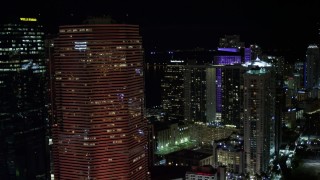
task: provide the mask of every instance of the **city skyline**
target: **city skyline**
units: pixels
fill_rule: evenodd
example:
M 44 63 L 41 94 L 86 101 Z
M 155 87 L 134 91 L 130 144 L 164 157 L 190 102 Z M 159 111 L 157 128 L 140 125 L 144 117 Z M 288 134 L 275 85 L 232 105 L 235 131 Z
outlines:
M 14 0 L 7 3 L 0 15 L 0 82 L 0 177 L 7 179 L 117 179 L 218 179 L 222 180 L 241 179 L 295 179 L 320 177 L 320 50 L 320 14 L 318 10 L 320 1 L 298 2 L 279 2 L 275 1 L 249 2 L 230 1 L 218 2 L 179 2 L 115 1 L 79 0 L 36 2 Z M 173 169 L 184 167 L 184 171 L 178 172 Z
M 293 2 L 288 3 L 275 1 L 255 2 L 251 2 L 245 1 L 240 3 L 236 1 L 220 2 L 172 2 L 166 1 L 156 2 L 138 1 L 140 2 L 120 1 L 108 1 L 104 2 L 96 1 L 74 1 L 62 2 L 52 1 L 40 3 L 33 3 L 16 0 L 9 2 L 8 7 L 1 12 L 2 17 L 13 15 L 28 16 L 38 16 L 40 21 L 44 24 L 46 31 L 52 33 L 57 33 L 58 25 L 75 24 L 80 24 L 87 16 L 98 16 L 109 15 L 119 23 L 139 24 L 145 50 L 153 50 L 188 49 L 199 47 L 214 49 L 217 47 L 219 37 L 230 34 L 238 34 L 247 45 L 255 43 L 259 45 L 266 50 L 279 52 L 288 57 L 287 59 L 291 62 L 297 59 L 303 60 L 305 52 L 309 44 L 318 43 L 316 39 L 318 35 L 318 31 L 316 25 L 319 20 L 320 16 L 316 8 L 320 6 L 318 1 L 312 1 L 303 3 Z M 19 3 L 19 7 L 13 6 Z

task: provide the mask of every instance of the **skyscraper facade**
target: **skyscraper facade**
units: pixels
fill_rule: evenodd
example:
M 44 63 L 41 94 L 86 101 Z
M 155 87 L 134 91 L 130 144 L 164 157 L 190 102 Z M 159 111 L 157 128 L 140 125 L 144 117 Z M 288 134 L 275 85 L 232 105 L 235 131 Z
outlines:
M 186 67 L 184 87 L 185 104 L 184 117 L 186 121 L 191 122 L 206 122 L 206 67 L 208 67 L 209 66 L 201 65 L 187 65 Z
M 183 60 L 170 60 L 170 62 L 168 63 L 164 73 L 164 76 L 161 82 L 162 94 L 161 93 L 162 99 L 162 104 L 165 114 L 167 120 L 170 121 L 178 122 L 179 121 L 184 120 L 185 99 L 184 95 L 185 64 L 186 62 Z
M 305 76 L 304 71 L 305 73 L 305 63 L 303 62 L 296 62 L 294 65 L 294 75 L 295 81 L 297 85 L 297 87 L 299 90 L 304 88 L 304 84 L 305 80 L 304 81 Z
M 244 67 L 243 69 L 241 65 L 233 65 L 229 66 L 225 66 L 221 68 L 222 70 L 222 108 L 221 115 L 223 123 L 223 124 L 228 125 L 233 125 L 237 127 L 238 128 L 242 127 L 241 117 L 244 115 L 242 115 L 243 109 L 243 105 L 242 107 L 243 99 L 242 95 L 243 93 L 243 79 Z
M 37 18 L 18 18 L 10 22 L 0 25 L 0 179 L 36 179 L 36 177 L 45 177 L 46 173 L 46 158 L 45 145 L 46 123 L 46 75 L 43 26 L 38 23 Z
M 215 121 L 217 122 L 221 122 L 221 115 L 223 107 L 222 108 L 223 94 L 223 89 L 222 84 L 224 83 L 223 80 L 223 73 L 224 75 L 222 68 L 217 68 L 216 73 L 217 73 L 216 76 L 216 117 Z M 215 56 L 215 64 L 218 65 L 228 65 L 241 64 L 241 56 L 239 55 L 223 55 L 219 56 Z M 222 48 L 225 49 L 232 49 L 230 48 Z M 238 49 L 234 49 L 236 50 L 237 53 L 238 51 Z M 228 50 L 227 50 L 229 52 L 233 52 Z
M 52 177 L 58 179 L 146 179 L 148 170 L 147 163 L 147 124 L 144 115 L 144 92 L 142 39 L 139 33 L 139 27 L 135 25 L 117 24 L 86 24 L 80 25 L 60 26 L 59 35 L 55 40 L 53 69 L 54 73 L 54 98 L 53 141 L 53 153 L 54 167 Z
M 265 67 L 270 65 L 269 64 L 265 64 L 261 61 L 257 59 L 250 65 L 251 69 L 247 71 L 244 75 L 244 144 L 246 168 L 246 173 L 257 174 L 261 174 L 261 172 L 266 172 L 269 163 L 270 151 L 270 126 L 272 119 L 272 114 L 271 109 L 273 100 L 272 93 L 271 72 Z
M 239 64 L 237 65 L 212 65 L 207 67 L 206 72 L 206 107 L 207 123 L 216 123 L 226 125 L 233 125 L 240 129 L 241 124 L 242 110 L 242 104 L 243 78 L 242 74 L 244 73 L 246 68 Z
M 251 52 L 249 48 L 244 48 L 244 43 L 240 41 L 240 36 L 238 35 L 227 35 L 219 39 L 219 45 L 217 53 L 214 58 L 214 64 L 217 65 L 229 65 L 240 64 L 243 62 L 247 62 L 251 56 Z M 226 79 L 222 79 L 227 76 L 224 76 L 223 68 L 217 68 L 216 71 L 216 103 L 215 118 L 214 122 L 217 123 L 221 123 L 223 122 L 222 111 L 224 110 L 223 103 L 223 93 L 227 93 L 228 92 L 223 92 L 223 83 L 228 83 L 226 82 L 222 82 Z
M 206 122 L 209 123 L 215 123 L 216 121 L 216 99 L 216 75 L 217 73 L 216 68 L 211 67 L 207 67 L 209 68 L 206 68 Z
M 310 90 L 311 89 L 319 86 L 320 78 L 320 54 L 319 49 L 317 45 L 309 45 L 307 49 L 306 56 L 306 89 Z

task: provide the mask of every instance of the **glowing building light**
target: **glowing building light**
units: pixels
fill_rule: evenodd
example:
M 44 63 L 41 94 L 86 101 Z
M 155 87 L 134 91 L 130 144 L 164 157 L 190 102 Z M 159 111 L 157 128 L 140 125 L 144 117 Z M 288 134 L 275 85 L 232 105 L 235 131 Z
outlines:
M 20 21 L 29 21 L 36 22 L 38 20 L 35 18 L 26 18 L 20 17 Z
M 261 61 L 258 57 L 257 59 L 251 62 L 247 62 L 241 65 L 245 67 L 251 66 L 266 67 L 271 67 L 272 65 L 264 61 Z
M 169 62 L 174 63 L 183 63 L 185 61 L 181 60 L 172 60 Z
M 239 52 L 240 47 L 238 48 L 218 48 L 218 51 L 231 52 Z
M 87 42 L 85 41 L 83 42 L 74 42 L 75 45 L 74 46 L 75 49 L 78 50 L 83 50 L 87 49 Z

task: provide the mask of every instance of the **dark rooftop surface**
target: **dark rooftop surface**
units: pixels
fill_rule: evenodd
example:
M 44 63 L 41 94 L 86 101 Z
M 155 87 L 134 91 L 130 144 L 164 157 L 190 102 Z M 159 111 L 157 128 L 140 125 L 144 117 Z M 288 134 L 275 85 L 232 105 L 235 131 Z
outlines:
M 173 156 L 186 159 L 200 160 L 208 157 L 212 155 L 212 152 L 211 154 L 209 153 L 202 152 L 190 150 L 185 149 L 183 150 L 174 152 L 167 155 L 169 157 L 173 157 Z
M 169 180 L 177 178 L 185 178 L 185 176 L 186 172 L 191 170 L 191 167 L 183 166 L 154 166 L 150 168 L 151 174 L 151 180 Z

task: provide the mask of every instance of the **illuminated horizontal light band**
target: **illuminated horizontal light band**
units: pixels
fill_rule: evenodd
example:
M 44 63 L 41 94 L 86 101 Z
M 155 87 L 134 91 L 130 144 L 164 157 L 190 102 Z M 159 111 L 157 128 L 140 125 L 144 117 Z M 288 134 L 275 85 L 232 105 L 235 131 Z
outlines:
M 169 62 L 174 63 L 183 63 L 185 61 L 181 60 L 172 60 Z
M 218 51 L 233 52 L 239 52 L 239 49 L 237 48 L 218 48 Z
M 231 125 L 227 124 L 224 126 L 231 128 L 236 128 L 236 126 L 235 125 Z
M 310 45 L 309 44 L 308 48 L 318 48 L 318 46 L 314 44 Z
M 35 18 L 22 18 L 21 16 L 20 21 L 33 21 L 34 22 L 38 20 Z
M 74 42 L 75 45 L 74 46 L 75 49 L 79 50 L 83 50 L 87 49 L 87 42 L 85 41 L 83 42 Z

